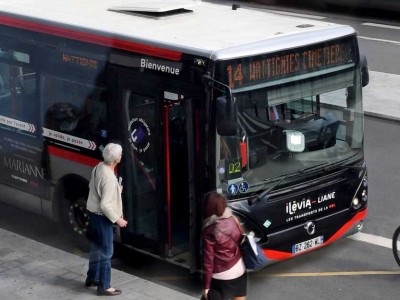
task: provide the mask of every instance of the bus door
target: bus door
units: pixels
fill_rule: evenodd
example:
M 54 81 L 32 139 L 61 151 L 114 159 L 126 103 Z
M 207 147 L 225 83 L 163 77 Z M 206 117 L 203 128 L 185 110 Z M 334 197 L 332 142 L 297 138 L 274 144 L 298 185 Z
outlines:
M 118 170 L 123 179 L 124 216 L 128 221 L 127 229 L 121 230 L 121 237 L 124 243 L 130 244 L 134 247 L 176 262 L 183 265 L 189 266 L 194 263 L 191 257 L 195 252 L 194 245 L 194 227 L 190 225 L 194 217 L 195 204 L 193 174 L 193 143 L 194 139 L 193 128 L 193 99 L 181 93 L 177 93 L 172 86 L 168 86 L 165 80 L 157 77 L 141 74 L 115 67 L 111 75 L 116 85 L 111 91 L 114 103 L 118 103 L 110 120 L 115 123 L 115 133 L 123 147 L 123 158 Z

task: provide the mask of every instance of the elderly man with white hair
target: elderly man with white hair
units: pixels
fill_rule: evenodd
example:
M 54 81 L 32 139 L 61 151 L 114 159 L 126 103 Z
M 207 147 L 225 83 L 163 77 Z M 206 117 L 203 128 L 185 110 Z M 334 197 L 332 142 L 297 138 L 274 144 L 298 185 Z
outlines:
M 97 286 L 97 295 L 102 296 L 112 296 L 121 294 L 121 290 L 111 287 L 111 258 L 113 254 L 113 224 L 115 223 L 122 227 L 127 227 L 127 221 L 123 219 L 122 200 L 121 195 L 122 191 L 122 187 L 115 174 L 115 167 L 120 163 L 122 156 L 122 147 L 118 144 L 110 143 L 104 148 L 103 153 L 104 161 L 99 163 L 92 171 L 89 186 L 90 187 L 87 203 L 87 209 L 89 212 L 90 223 L 89 223 L 92 241 L 91 245 L 89 261 L 89 268 L 87 274 L 87 278 L 85 283 L 86 287 Z

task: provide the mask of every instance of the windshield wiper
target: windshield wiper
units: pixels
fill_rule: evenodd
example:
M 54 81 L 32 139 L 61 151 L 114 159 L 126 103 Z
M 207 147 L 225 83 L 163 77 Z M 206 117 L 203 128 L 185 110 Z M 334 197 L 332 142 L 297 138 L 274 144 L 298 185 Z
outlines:
M 340 169 L 348 169 L 352 170 L 359 171 L 364 169 L 366 165 L 365 162 L 360 166 L 345 165 L 345 163 L 347 163 L 355 157 L 359 155 L 358 154 L 354 154 L 344 159 L 334 163 L 329 164 L 328 166 L 324 167 L 324 171 L 330 171 L 337 168 Z
M 248 199 L 249 206 L 254 204 L 262 199 L 267 198 L 268 201 L 268 194 L 281 184 L 281 182 L 290 176 L 293 176 L 298 174 L 300 172 L 295 172 L 297 173 L 290 173 L 280 176 L 282 177 L 278 180 L 270 187 L 268 189 L 257 195 Z
M 341 164 L 343 163 L 342 161 L 337 163 L 336 163 L 328 165 L 329 166 L 324 167 L 324 171 L 330 171 L 337 168 L 340 169 L 348 169 L 352 170 L 359 171 L 363 170 L 365 167 L 365 163 L 364 163 L 360 166 L 353 166 L 345 165 Z
M 280 185 L 282 181 L 283 181 L 289 177 L 297 176 L 297 175 L 305 173 L 315 169 L 321 168 L 327 164 L 328 164 L 326 161 L 325 163 L 310 167 L 299 170 L 297 172 L 285 174 L 270 187 L 268 189 L 257 195 L 248 199 L 249 206 L 254 204 L 262 199 L 266 199 L 268 202 L 268 196 L 270 192 Z
M 327 168 L 322 166 L 325 166 L 330 163 L 326 162 L 323 163 L 316 165 L 310 167 L 304 168 L 298 171 L 298 173 L 302 174 L 305 173 L 313 172 L 317 170 Z

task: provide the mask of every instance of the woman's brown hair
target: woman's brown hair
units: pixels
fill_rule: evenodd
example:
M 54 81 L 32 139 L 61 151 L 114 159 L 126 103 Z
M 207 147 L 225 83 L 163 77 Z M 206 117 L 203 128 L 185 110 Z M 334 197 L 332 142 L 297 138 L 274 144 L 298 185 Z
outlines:
M 214 214 L 219 217 L 223 214 L 227 206 L 227 202 L 225 197 L 222 195 L 218 193 L 213 191 L 206 194 L 203 207 L 203 215 L 204 219 L 206 219 Z

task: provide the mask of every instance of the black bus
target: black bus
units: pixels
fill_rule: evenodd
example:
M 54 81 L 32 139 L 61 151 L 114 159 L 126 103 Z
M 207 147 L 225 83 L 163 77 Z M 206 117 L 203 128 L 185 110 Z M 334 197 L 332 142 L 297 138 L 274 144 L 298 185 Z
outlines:
M 248 230 L 253 230 L 270 264 L 323 246 L 360 230 L 367 213 L 367 173 L 363 147 L 362 86 L 368 82 L 366 65 L 360 57 L 356 33 L 352 27 L 197 1 L 177 4 L 165 0 L 160 7 L 138 0 L 135 6 L 107 6 L 107 1 L 75 0 L 56 4 L 49 0 L 26 1 L 21 5 L 12 0 L 3 0 L 0 5 L 0 180 L 3 201 L 65 223 L 83 236 L 87 226 L 86 201 L 90 171 L 101 159 L 101 151 L 108 142 L 117 141 L 123 145 L 124 156 L 117 173 L 123 177 L 124 216 L 130 223 L 118 236 L 118 241 L 139 251 L 197 270 L 199 265 L 202 197 L 207 191 L 215 190 L 226 195 L 230 206 Z

